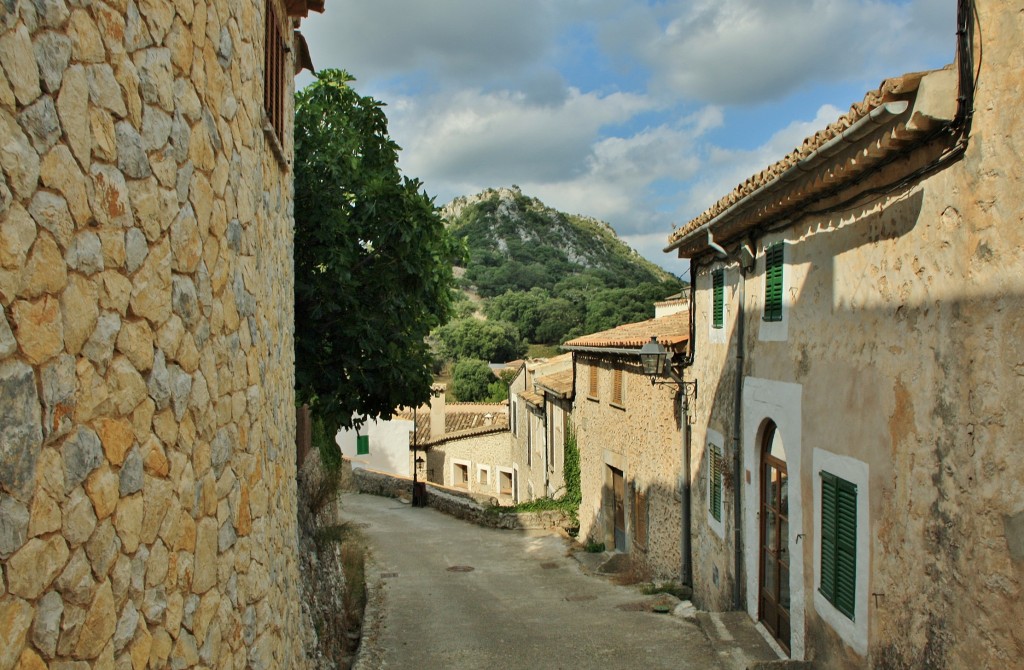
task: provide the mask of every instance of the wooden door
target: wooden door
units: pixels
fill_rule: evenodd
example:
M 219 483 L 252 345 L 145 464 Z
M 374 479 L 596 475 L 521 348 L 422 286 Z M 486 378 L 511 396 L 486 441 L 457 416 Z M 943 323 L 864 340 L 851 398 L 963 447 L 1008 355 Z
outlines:
M 613 507 L 614 505 L 613 522 L 614 544 L 617 551 L 626 551 L 625 514 L 624 479 L 622 471 L 615 468 L 611 468 L 612 477 Z
M 766 628 L 788 653 L 790 647 L 790 615 L 788 532 L 788 481 L 786 463 L 765 450 L 762 457 L 761 478 L 761 503 L 759 618 Z M 770 447 L 771 439 L 770 435 L 767 441 Z

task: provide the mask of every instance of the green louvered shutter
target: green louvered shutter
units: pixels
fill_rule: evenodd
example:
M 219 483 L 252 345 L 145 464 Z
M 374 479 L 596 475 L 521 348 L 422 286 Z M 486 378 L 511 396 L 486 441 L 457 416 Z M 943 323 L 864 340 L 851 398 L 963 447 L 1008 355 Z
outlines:
M 369 454 L 369 436 L 357 436 L 357 455 L 365 455 Z
M 722 329 L 724 324 L 724 271 L 720 269 L 712 272 L 713 296 L 713 320 L 712 327 L 715 329 Z
M 836 553 L 836 518 L 837 478 L 829 473 L 821 471 L 821 535 L 820 592 L 830 602 L 834 602 L 835 595 Z
M 782 321 L 783 286 L 784 250 L 784 243 L 780 242 L 766 248 L 765 296 L 764 321 Z
M 722 499 L 722 460 L 721 447 L 711 444 L 709 452 L 710 456 L 709 471 L 710 475 L 709 498 L 709 506 L 712 517 L 717 521 L 721 521 Z
M 822 492 L 821 557 L 821 580 L 820 593 L 841 612 L 853 621 L 855 612 L 857 575 L 856 564 L 857 534 L 857 486 L 822 470 L 821 475 Z
M 857 487 L 852 483 L 839 479 L 837 489 L 837 544 L 835 606 L 852 620 L 854 619 L 857 575 L 856 564 L 857 526 Z

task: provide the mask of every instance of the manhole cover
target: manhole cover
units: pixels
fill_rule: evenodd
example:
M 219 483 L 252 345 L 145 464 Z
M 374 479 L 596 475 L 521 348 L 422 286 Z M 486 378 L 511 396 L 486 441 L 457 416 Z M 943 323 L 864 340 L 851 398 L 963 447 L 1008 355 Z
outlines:
M 671 610 L 670 606 L 664 605 L 656 605 L 652 607 L 652 612 L 660 614 L 668 614 Z
M 381 578 L 395 578 L 399 576 L 397 572 L 383 572 L 379 574 Z
M 580 602 L 596 600 L 597 597 L 594 595 L 584 595 L 571 595 L 566 597 L 565 600 L 569 602 Z
M 546 563 L 539 564 L 542 569 L 555 569 L 559 567 L 559 564 L 555 562 L 546 562 Z
M 452 572 L 472 572 L 475 568 L 471 566 L 461 565 L 455 565 L 447 568 L 447 571 Z

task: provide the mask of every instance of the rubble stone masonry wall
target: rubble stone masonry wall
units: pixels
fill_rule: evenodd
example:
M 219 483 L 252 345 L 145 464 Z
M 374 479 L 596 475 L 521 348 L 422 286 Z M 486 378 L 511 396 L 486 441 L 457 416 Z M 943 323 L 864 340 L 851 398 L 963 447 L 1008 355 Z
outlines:
M 0 487 L 0 667 L 151 667 L 284 668 L 302 665 L 297 569 L 294 435 L 291 174 L 274 156 L 263 130 L 263 2 L 1 0 L 0 7 Z

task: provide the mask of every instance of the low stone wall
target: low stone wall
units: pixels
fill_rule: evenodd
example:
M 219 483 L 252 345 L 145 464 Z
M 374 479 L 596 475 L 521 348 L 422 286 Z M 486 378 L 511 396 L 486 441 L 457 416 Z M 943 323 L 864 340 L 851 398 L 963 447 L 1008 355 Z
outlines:
M 441 512 L 482 526 L 504 529 L 530 530 L 560 528 L 567 529 L 576 526 L 564 512 L 556 510 L 533 512 L 508 512 L 494 511 L 494 498 L 427 483 L 427 504 Z M 411 498 L 412 484 L 411 479 L 365 469 L 356 469 L 351 472 L 355 488 L 361 493 L 397 498 Z

